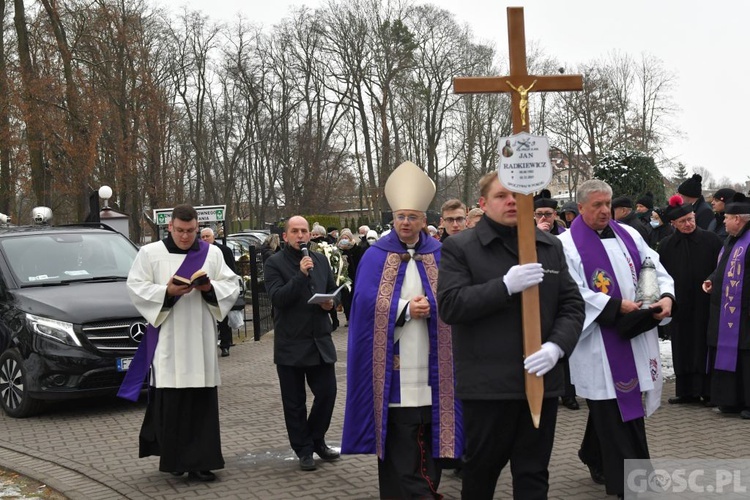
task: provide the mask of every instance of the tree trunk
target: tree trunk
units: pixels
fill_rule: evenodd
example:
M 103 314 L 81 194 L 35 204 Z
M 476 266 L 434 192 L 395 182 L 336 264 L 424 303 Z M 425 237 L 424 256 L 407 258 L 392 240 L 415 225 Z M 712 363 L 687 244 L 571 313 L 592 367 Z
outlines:
M 14 18 L 14 23 L 18 39 L 18 50 L 22 88 L 22 99 L 24 104 L 23 113 L 27 132 L 26 137 L 29 159 L 33 194 L 37 205 L 50 205 L 48 187 L 50 183 L 44 163 L 42 150 L 44 138 L 42 131 L 42 125 L 39 121 L 42 115 L 39 109 L 36 89 L 37 77 L 31 59 L 28 33 L 25 16 L 25 9 L 23 0 L 14 0 L 15 13 Z

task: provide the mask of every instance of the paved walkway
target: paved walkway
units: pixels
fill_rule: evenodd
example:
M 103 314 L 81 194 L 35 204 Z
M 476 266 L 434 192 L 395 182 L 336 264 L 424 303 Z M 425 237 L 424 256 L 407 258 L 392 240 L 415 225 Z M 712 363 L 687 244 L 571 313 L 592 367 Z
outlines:
M 11 419 L 0 413 L 0 465 L 42 481 L 73 499 L 173 499 L 196 498 L 278 499 L 293 498 L 326 499 L 378 498 L 376 464 L 374 456 L 346 456 L 334 463 L 320 463 L 316 472 L 301 472 L 286 437 L 275 368 L 272 362 L 272 334 L 267 334 L 260 342 L 238 339 L 230 357 L 221 359 L 223 385 L 220 389 L 222 443 L 226 466 L 215 483 L 193 483 L 158 472 L 158 458 L 137 459 L 137 437 L 145 407 L 144 403 L 133 404 L 110 398 L 58 404 L 42 415 L 25 420 Z M 750 422 L 698 406 L 676 407 L 665 403 L 646 423 L 652 457 L 692 458 L 750 458 Z M 603 487 L 593 484 L 576 455 L 587 416 L 587 410 L 572 411 L 560 406 L 555 444 L 550 467 L 551 480 L 550 499 L 606 498 Z M 340 361 L 337 365 L 339 396 L 328 440 L 329 445 L 338 446 L 340 441 L 345 391 L 346 329 L 342 327 L 334 335 Z M 439 490 L 448 498 L 460 498 L 460 481 L 447 470 Z M 500 479 L 495 498 L 510 498 L 510 472 L 506 468 Z M 665 387 L 664 399 L 673 394 L 673 383 Z

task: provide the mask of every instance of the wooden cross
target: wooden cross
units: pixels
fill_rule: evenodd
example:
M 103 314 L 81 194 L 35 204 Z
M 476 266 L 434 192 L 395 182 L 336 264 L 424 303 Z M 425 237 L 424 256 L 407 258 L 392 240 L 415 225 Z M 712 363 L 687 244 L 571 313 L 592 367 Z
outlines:
M 528 117 L 528 92 L 533 91 L 556 91 L 583 90 L 582 75 L 528 76 L 526 61 L 524 16 L 522 7 L 507 7 L 510 56 L 510 75 L 505 77 L 465 77 L 453 78 L 454 93 L 490 93 L 511 92 L 511 101 L 513 133 L 529 132 Z M 519 264 L 537 262 L 533 199 L 532 195 L 525 195 L 519 193 L 515 195 L 518 213 Z M 541 333 L 538 285 L 523 290 L 522 307 L 524 338 L 524 356 L 528 356 L 541 348 Z M 534 426 L 539 427 L 544 390 L 543 378 L 525 372 L 526 393 Z

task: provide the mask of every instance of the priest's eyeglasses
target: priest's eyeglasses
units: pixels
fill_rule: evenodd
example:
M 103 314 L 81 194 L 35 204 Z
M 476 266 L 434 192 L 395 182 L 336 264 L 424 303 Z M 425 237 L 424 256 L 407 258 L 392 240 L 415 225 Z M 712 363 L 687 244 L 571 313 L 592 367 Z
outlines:
M 534 215 L 539 218 L 553 218 L 555 214 L 555 212 L 535 212 Z
M 407 220 L 411 223 L 413 223 L 417 222 L 420 218 L 419 216 L 413 215 L 409 215 L 399 214 L 395 217 L 399 222 L 403 222 Z
M 683 226 L 685 226 L 689 224 L 695 224 L 696 220 L 694 216 L 681 220 L 676 220 L 672 221 L 674 225 L 682 227 Z

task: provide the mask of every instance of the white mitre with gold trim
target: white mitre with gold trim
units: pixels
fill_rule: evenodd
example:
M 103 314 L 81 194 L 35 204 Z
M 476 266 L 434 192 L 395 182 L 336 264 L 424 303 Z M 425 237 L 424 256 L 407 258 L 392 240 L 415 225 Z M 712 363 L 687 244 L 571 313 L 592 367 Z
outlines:
M 384 192 L 390 207 L 393 212 L 400 210 L 412 210 L 426 212 L 436 192 L 436 187 L 434 183 L 425 172 L 412 162 L 406 161 L 393 170 L 386 182 Z

